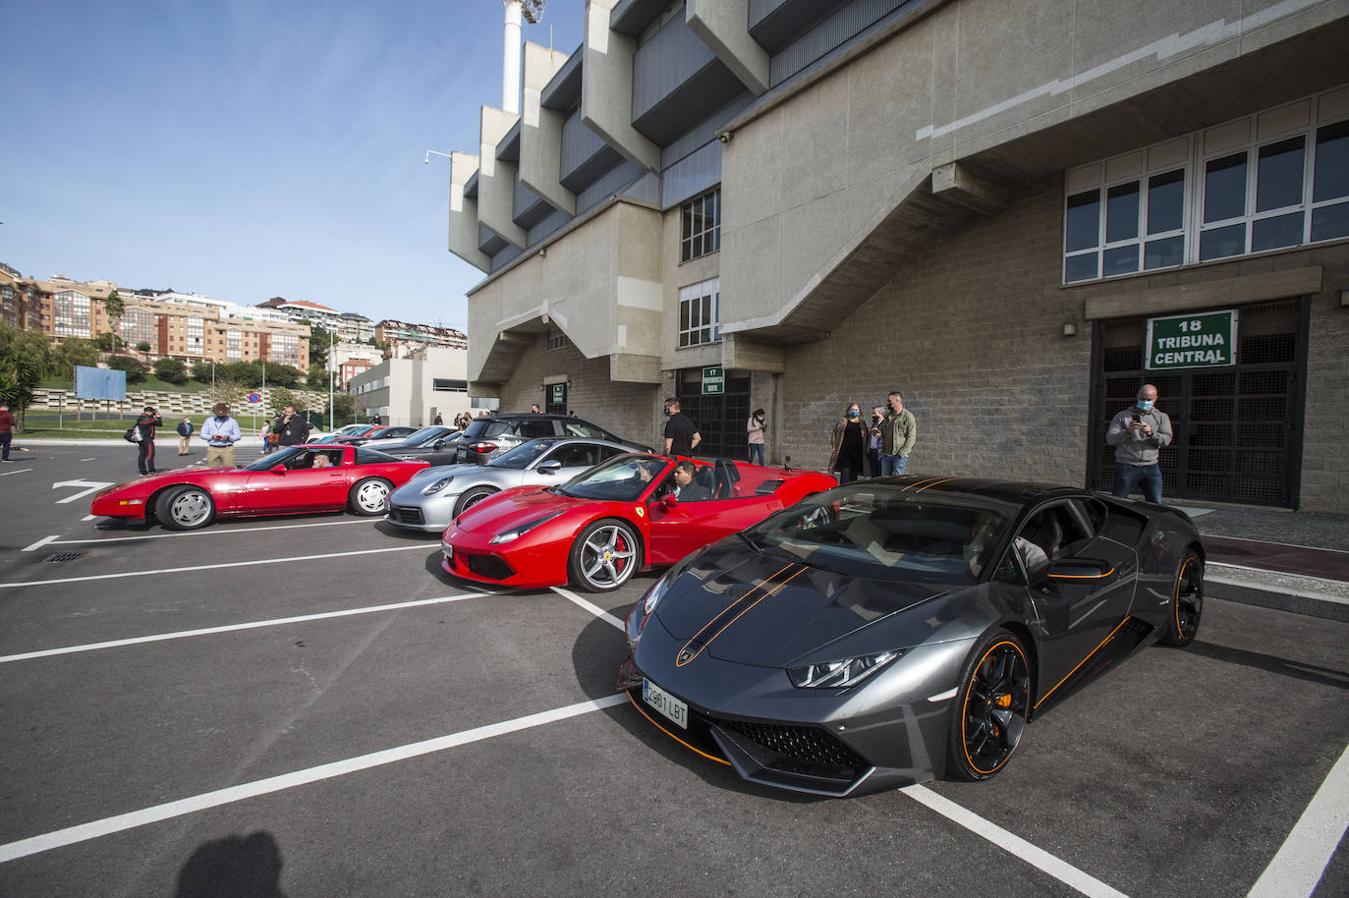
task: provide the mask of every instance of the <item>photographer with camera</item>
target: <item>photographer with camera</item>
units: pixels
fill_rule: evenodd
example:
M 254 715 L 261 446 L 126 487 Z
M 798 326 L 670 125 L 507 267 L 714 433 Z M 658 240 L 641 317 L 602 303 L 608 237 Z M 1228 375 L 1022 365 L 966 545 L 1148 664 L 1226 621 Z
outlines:
M 286 405 L 273 423 L 271 433 L 277 435 L 277 444 L 283 447 L 297 445 L 307 442 L 310 430 L 310 425 L 305 417 L 298 414 L 292 405 Z
M 1115 497 L 1127 498 L 1137 485 L 1148 502 L 1161 505 L 1163 480 L 1158 462 L 1159 450 L 1172 442 L 1172 429 L 1169 415 L 1155 408 L 1158 391 L 1155 385 L 1145 383 L 1140 389 L 1134 406 L 1115 415 L 1110 424 L 1106 436 L 1107 443 L 1115 448 L 1114 482 L 1112 492 Z

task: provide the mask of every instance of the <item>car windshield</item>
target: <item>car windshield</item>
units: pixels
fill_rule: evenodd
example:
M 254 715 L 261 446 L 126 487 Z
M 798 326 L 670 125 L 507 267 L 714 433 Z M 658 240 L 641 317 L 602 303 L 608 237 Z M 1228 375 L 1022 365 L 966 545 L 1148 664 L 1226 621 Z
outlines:
M 433 425 L 416 430 L 404 438 L 398 446 L 415 447 L 431 441 L 440 436 L 449 433 L 449 429 L 441 425 Z
M 961 585 L 976 583 L 1000 543 L 999 537 L 1013 518 L 1013 509 L 957 496 L 928 497 L 906 492 L 904 486 L 867 483 L 837 488 L 810 498 L 744 532 L 745 538 L 758 547 L 783 551 L 808 564 L 861 577 Z
M 286 464 L 302 451 L 299 446 L 294 447 L 286 447 L 270 453 L 243 467 L 250 471 L 267 471 L 279 464 Z
M 488 466 L 521 470 L 526 468 L 553 445 L 553 440 L 536 439 L 524 443 L 488 462 Z
M 578 420 L 570 420 L 563 423 L 563 430 L 570 436 L 595 439 L 605 439 L 611 436 L 599 428 Z
M 658 481 L 670 461 L 666 458 L 646 455 L 619 457 L 579 475 L 557 490 L 559 494 L 577 498 L 629 502 L 639 498 L 653 482 Z

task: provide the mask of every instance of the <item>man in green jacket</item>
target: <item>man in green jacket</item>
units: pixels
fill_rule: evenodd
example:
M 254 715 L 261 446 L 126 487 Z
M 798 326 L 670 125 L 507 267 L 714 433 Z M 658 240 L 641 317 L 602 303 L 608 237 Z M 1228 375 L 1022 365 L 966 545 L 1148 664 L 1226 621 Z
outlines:
M 877 428 L 881 437 L 880 476 L 902 475 L 906 473 L 908 459 L 916 440 L 917 430 L 914 415 L 904 408 L 903 394 L 896 390 L 887 397 L 888 412 Z

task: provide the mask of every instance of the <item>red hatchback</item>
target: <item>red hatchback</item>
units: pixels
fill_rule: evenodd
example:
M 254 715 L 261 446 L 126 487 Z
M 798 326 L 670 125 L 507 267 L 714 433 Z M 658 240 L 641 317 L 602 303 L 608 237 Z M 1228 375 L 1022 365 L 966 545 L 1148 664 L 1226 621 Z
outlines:
M 147 522 L 153 519 L 173 530 L 192 530 L 210 525 L 216 518 L 341 511 L 346 508 L 357 514 L 373 516 L 386 513 L 389 495 L 429 463 L 396 459 L 371 449 L 327 444 L 311 444 L 280 449 L 242 467 L 193 467 L 151 475 L 103 490 L 91 500 L 91 514 Z
M 615 589 L 627 581 L 634 571 L 673 564 L 692 552 L 750 526 L 809 495 L 837 486 L 835 479 L 822 473 L 756 466 L 728 460 L 683 460 L 645 454 L 626 454 L 601 464 L 563 485 L 548 488 L 524 487 L 499 493 L 464 512 L 444 531 L 442 568 L 453 575 L 475 581 L 513 587 L 540 588 L 570 583 L 593 592 Z M 676 476 L 677 462 L 692 461 L 694 473 Z

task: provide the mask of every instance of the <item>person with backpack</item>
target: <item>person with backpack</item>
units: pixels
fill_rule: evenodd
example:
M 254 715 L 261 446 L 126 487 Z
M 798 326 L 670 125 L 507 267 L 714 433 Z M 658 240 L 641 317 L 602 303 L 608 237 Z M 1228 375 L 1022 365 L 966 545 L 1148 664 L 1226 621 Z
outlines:
M 179 438 L 177 455 L 184 456 L 189 454 L 190 437 L 194 431 L 194 427 L 190 419 L 184 416 L 176 428 Z
M 163 421 L 154 406 L 146 406 L 128 433 L 128 437 L 138 444 L 137 464 L 139 473 L 143 475 L 156 473 L 155 464 L 155 440 L 156 428 L 163 425 Z

